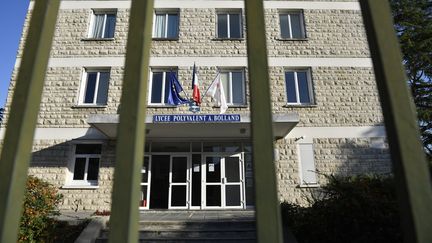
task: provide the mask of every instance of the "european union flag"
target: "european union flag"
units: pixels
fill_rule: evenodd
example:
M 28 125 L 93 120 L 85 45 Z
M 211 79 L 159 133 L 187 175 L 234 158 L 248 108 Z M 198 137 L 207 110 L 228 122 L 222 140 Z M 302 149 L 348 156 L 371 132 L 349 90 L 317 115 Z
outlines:
M 170 72 L 169 75 L 169 84 L 168 101 L 167 99 L 168 104 L 173 105 L 177 105 L 188 103 L 190 102 L 188 100 L 181 97 L 179 93 L 183 91 L 183 89 L 181 85 L 173 72 Z

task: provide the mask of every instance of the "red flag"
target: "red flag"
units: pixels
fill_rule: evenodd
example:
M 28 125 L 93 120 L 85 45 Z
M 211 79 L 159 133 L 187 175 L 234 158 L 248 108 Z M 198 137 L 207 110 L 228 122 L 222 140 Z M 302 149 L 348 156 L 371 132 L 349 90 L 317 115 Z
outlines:
M 192 86 L 193 92 L 192 98 L 194 102 L 199 105 L 201 102 L 201 97 L 199 89 L 199 86 L 198 77 L 196 73 L 196 67 L 194 62 L 193 73 L 192 82 Z

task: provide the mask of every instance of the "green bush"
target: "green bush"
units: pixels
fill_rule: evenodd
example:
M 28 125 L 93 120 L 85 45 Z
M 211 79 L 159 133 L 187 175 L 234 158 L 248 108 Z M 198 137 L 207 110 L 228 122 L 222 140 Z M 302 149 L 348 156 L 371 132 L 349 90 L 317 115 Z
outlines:
M 23 208 L 24 208 L 20 223 L 19 236 L 19 242 L 44 242 L 44 240 L 50 234 L 48 233 L 55 223 L 54 216 L 59 214 L 58 205 L 62 199 L 61 195 L 57 193 L 57 190 L 54 186 L 35 177 L 29 176 L 26 186 L 25 201 L 24 199 Z
M 368 176 L 363 176 L 339 178 L 332 176 L 328 176 L 329 183 L 321 188 L 320 197 L 311 200 L 311 206 L 305 207 L 284 202 L 281 208 L 284 225 L 289 227 L 299 242 L 309 243 L 322 242 L 342 243 L 349 242 L 366 242 L 370 243 L 375 242 L 402 242 L 401 229 L 395 190 L 394 185 L 394 180 L 390 177 Z

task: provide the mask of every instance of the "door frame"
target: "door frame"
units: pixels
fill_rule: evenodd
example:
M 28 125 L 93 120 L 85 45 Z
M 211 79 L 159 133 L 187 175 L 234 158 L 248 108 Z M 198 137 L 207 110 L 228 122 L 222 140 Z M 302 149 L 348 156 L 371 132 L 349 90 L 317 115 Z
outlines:
M 168 177 L 169 182 L 168 207 L 168 209 L 189 209 L 190 207 L 190 196 L 189 198 L 190 190 L 190 185 L 191 187 L 190 178 L 191 158 L 191 154 L 189 153 L 170 153 L 169 178 Z M 175 157 L 186 157 L 187 162 L 186 167 L 186 182 L 172 182 L 172 178 L 173 158 Z M 186 205 L 184 206 L 171 206 L 172 190 L 172 186 L 176 186 L 174 185 L 182 185 L 186 186 Z
M 151 181 L 151 173 L 152 161 L 152 157 L 150 154 L 146 154 L 143 158 L 143 165 L 144 163 L 145 157 L 149 158 L 149 163 L 148 168 L 146 168 L 148 174 L 147 181 L 146 183 L 143 183 L 141 178 L 140 183 L 140 187 L 145 186 L 147 186 L 146 198 L 147 198 L 146 206 L 144 207 L 143 208 L 140 204 L 139 208 L 140 210 L 144 210 L 144 209 L 148 210 L 150 205 L 150 199 Z M 141 168 L 141 176 L 142 178 L 142 174 L 143 170 L 141 166 Z M 142 191 L 141 194 L 142 196 Z

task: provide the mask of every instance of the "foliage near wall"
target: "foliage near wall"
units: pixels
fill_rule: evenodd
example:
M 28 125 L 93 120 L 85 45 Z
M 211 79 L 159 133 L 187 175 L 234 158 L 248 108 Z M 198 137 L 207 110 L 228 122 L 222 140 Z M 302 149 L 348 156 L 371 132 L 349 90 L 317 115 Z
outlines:
M 320 194 L 311 200 L 311 206 L 307 207 L 302 207 L 294 204 L 286 203 L 282 203 L 282 217 L 285 226 L 289 227 L 297 239 L 301 243 L 329 242 L 336 243 L 342 243 L 349 242 L 353 243 L 368 242 L 402 242 L 401 228 L 399 222 L 398 208 L 393 180 L 391 177 L 363 176 L 338 178 L 333 176 L 329 176 L 329 183 L 318 190 Z
M 52 228 L 55 223 L 53 217 L 59 214 L 57 207 L 63 197 L 57 193 L 57 190 L 54 186 L 35 177 L 30 176 L 27 181 L 25 199 L 23 204 L 24 210 L 21 219 L 19 233 L 19 242 L 43 242 L 49 233 L 49 228 Z

